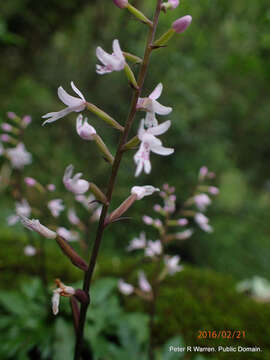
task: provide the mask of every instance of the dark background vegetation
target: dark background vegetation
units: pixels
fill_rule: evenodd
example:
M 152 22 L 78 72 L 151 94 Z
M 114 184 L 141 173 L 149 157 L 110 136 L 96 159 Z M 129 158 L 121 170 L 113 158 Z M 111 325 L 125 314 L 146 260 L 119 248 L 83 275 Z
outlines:
M 186 33 L 174 38 L 166 49 L 159 50 L 154 53 L 145 86 L 146 96 L 160 80 L 165 87 L 160 103 L 174 107 L 171 115 L 172 129 L 164 137 L 164 144 L 175 148 L 175 154 L 166 159 L 153 155 L 153 170 L 150 176 L 142 175 L 138 180 L 134 180 L 134 166 L 131 153 L 124 159 L 118 180 L 114 206 L 124 199 L 131 186 L 148 183 L 160 187 L 165 181 L 175 186 L 179 203 L 187 198 L 196 183 L 199 168 L 204 164 L 217 174 L 216 183 L 220 188 L 220 194 L 208 212 L 215 231 L 209 235 L 198 230 L 192 238 L 175 248 L 188 264 L 203 269 L 208 268 L 226 276 L 231 275 L 235 281 L 257 275 L 270 279 L 269 244 L 270 227 L 269 216 L 270 197 L 269 94 L 270 70 L 270 11 L 268 1 L 238 0 L 183 0 L 179 9 L 161 16 L 159 33 L 164 32 L 177 17 L 187 14 L 193 15 L 193 23 Z M 100 77 L 95 72 L 95 48 L 99 45 L 110 51 L 113 38 L 119 38 L 122 49 L 143 56 L 146 29 L 124 11 L 117 10 L 109 0 L 97 1 L 76 0 L 56 1 L 14 0 L 0 3 L 0 120 L 4 122 L 6 111 L 15 111 L 18 115 L 31 114 L 34 120 L 26 134 L 25 142 L 34 159 L 33 165 L 27 167 L 25 173 L 30 176 L 34 174 L 44 183 L 53 182 L 64 192 L 61 181 L 65 167 L 71 162 L 90 179 L 105 188 L 109 173 L 108 165 L 102 161 L 93 144 L 81 141 L 75 131 L 75 114 L 42 128 L 41 115 L 62 108 L 55 92 L 59 84 L 69 91 L 72 79 L 88 100 L 101 107 L 123 124 L 126 117 L 131 95 L 122 72 Z M 115 225 L 105 236 L 102 251 L 109 256 L 123 256 L 126 243 L 142 229 L 141 215 L 151 211 L 154 199 L 138 203 L 130 213 L 133 218 L 132 223 Z M 6 267 L 5 256 L 11 265 L 14 261 L 13 247 L 4 240 L 12 238 L 21 231 L 20 227 L 12 232 L 6 228 L 5 217 L 13 211 L 13 204 L 1 193 L 0 235 L 6 245 L 2 250 L 1 266 Z M 99 131 L 111 150 L 115 149 L 118 134 L 90 115 L 89 120 Z M 150 15 L 155 0 L 139 1 L 131 2 Z M 19 272 L 24 274 L 30 264 L 28 259 Z M 132 130 L 135 134 L 141 114 Z M 6 273 L 6 278 L 12 279 L 12 273 Z M 52 271 L 52 278 L 59 275 Z

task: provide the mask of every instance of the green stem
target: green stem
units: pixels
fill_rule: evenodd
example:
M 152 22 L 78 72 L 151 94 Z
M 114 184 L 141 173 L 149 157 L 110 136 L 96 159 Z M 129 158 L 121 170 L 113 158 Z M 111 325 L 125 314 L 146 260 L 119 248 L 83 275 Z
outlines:
M 86 293 L 89 293 L 90 286 L 98 255 L 100 246 L 102 239 L 105 226 L 105 222 L 113 192 L 119 168 L 123 154 L 123 146 L 127 141 L 129 132 L 133 123 L 136 113 L 136 108 L 138 100 L 141 94 L 149 63 L 151 53 L 160 13 L 162 0 L 157 0 L 157 4 L 153 21 L 153 25 L 149 30 L 143 61 L 140 70 L 137 83 L 138 83 L 138 88 L 134 92 L 129 113 L 124 130 L 120 139 L 115 157 L 110 176 L 107 193 L 106 195 L 108 203 L 103 205 L 102 211 L 99 222 L 96 237 L 91 255 L 88 269 L 85 274 L 83 288 Z M 74 360 L 79 360 L 81 356 L 83 341 L 83 335 L 87 311 L 89 304 L 82 304 L 80 312 L 79 324 L 76 341 Z

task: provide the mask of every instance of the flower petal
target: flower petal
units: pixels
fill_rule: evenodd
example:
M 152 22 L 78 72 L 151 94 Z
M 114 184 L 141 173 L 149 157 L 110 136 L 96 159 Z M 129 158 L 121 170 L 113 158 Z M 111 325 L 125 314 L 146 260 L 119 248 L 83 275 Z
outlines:
M 160 97 L 163 90 L 163 86 L 162 83 L 159 83 L 153 91 L 149 96 L 149 98 L 152 98 L 150 99 L 155 100 L 159 98 Z
M 147 132 L 153 135 L 160 135 L 164 133 L 169 129 L 171 125 L 171 121 L 169 120 L 166 121 L 161 124 L 157 126 L 152 127 L 147 130 Z
M 86 101 L 83 95 L 79 89 L 77 88 L 73 82 L 72 80 L 71 85 L 71 86 L 73 90 L 84 102 Z
M 48 113 L 42 116 L 42 118 L 49 118 L 49 119 L 42 123 L 43 127 L 45 124 L 53 122 L 61 118 L 74 111 L 73 108 L 68 107 L 58 112 L 54 112 Z
M 152 101 L 153 111 L 156 113 L 160 115 L 169 115 L 167 114 L 171 113 L 172 109 L 171 107 L 168 107 L 161 105 L 158 101 L 154 100 Z
M 159 145 L 159 146 L 154 145 L 152 146 L 151 147 L 151 151 L 155 153 L 160 155 L 164 155 L 164 156 L 172 154 L 174 151 L 174 149 L 172 148 L 167 148 Z
M 116 38 L 113 42 L 113 52 L 117 57 L 118 59 L 124 61 L 125 63 L 125 58 L 120 47 L 119 41 Z
M 70 95 L 60 86 L 58 89 L 58 96 L 63 103 L 69 107 L 77 106 L 81 104 L 81 99 L 79 99 L 76 97 Z

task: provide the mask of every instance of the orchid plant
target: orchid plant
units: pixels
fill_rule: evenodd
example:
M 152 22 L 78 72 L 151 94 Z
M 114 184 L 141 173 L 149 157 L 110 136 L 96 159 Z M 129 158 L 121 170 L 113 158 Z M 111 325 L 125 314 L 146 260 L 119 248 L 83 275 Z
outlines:
M 139 236 L 132 239 L 126 249 L 127 252 L 136 252 L 140 254 L 137 265 L 134 268 L 138 276 L 138 285 L 136 286 L 121 278 L 118 282 L 118 288 L 121 293 L 126 296 L 133 295 L 137 296 L 146 302 L 150 303 L 149 309 L 150 321 L 150 335 L 149 358 L 154 358 L 153 339 L 154 322 L 156 315 L 156 304 L 158 300 L 160 287 L 167 276 L 172 276 L 176 273 L 182 270 L 183 266 L 179 264 L 180 260 L 179 254 L 167 254 L 169 245 L 176 242 L 189 239 L 193 234 L 195 230 L 193 225 L 198 225 L 200 229 L 208 233 L 213 232 L 213 228 L 209 223 L 209 218 L 202 213 L 212 201 L 206 191 L 211 195 L 217 195 L 219 191 L 217 187 L 206 184 L 206 180 L 213 178 L 216 174 L 208 171 L 207 167 L 203 166 L 199 172 L 198 182 L 195 188 L 194 194 L 185 202 L 182 205 L 177 202 L 177 198 L 175 194 L 175 188 L 165 184 L 159 194 L 164 204 L 155 204 L 153 210 L 159 217 L 153 218 L 147 215 L 142 216 L 142 220 L 147 226 L 151 226 L 158 234 L 158 239 L 154 241 L 147 239 L 145 232 L 141 232 Z M 140 266 L 144 263 L 153 263 L 154 267 L 154 271 L 153 276 L 149 280 Z M 128 276 L 132 275 L 129 272 Z
M 108 163 L 110 174 L 107 189 L 104 193 L 99 187 L 80 173 L 73 175 L 74 169 L 73 165 L 68 166 L 64 172 L 63 181 L 65 188 L 87 207 L 91 204 L 91 199 L 85 195 L 89 190 L 100 207 L 96 209 L 98 222 L 96 236 L 88 264 L 69 243 L 73 238 L 65 228 L 61 227 L 57 230 L 40 222 L 40 219 L 29 219 L 31 213 L 25 201 L 23 210 L 16 211 L 16 216 L 20 217 L 23 225 L 27 228 L 38 233 L 46 238 L 55 240 L 65 255 L 69 258 L 73 265 L 82 270 L 84 280 L 82 289 L 77 289 L 64 285 L 58 278 L 56 282 L 57 286 L 53 293 L 52 302 L 53 313 L 58 314 L 60 297 L 69 297 L 71 305 L 76 333 L 76 342 L 74 360 L 79 360 L 82 354 L 84 329 L 87 311 L 90 304 L 90 298 L 92 279 L 105 229 L 112 223 L 121 221 L 125 213 L 136 202 L 161 190 L 157 187 L 151 185 L 139 186 L 132 186 L 129 195 L 118 208 L 110 210 L 110 205 L 114 193 L 116 181 L 122 159 L 126 151 L 139 147 L 134 156 L 134 161 L 136 166 L 135 177 L 141 176 L 143 169 L 146 174 L 151 172 L 150 152 L 167 157 L 174 152 L 173 148 L 163 147 L 161 140 L 156 137 L 163 134 L 172 126 L 169 120 L 159 124 L 157 115 L 166 116 L 172 111 L 171 107 L 161 105 L 157 100 L 161 95 L 163 86 L 160 82 L 149 96 L 143 96 L 143 88 L 149 65 L 151 54 L 158 49 L 163 48 L 174 35 L 184 33 L 193 19 L 188 15 L 180 18 L 173 22 L 169 30 L 159 38 L 155 38 L 161 11 L 173 10 L 178 7 L 180 1 L 172 0 L 165 2 L 157 0 L 152 21 L 141 11 L 130 4 L 128 0 L 113 0 L 114 4 L 119 8 L 129 12 L 139 21 L 149 29 L 143 59 L 123 50 L 118 40 L 114 39 L 112 45 L 113 51 L 111 55 L 100 47 L 96 48 L 96 55 L 100 63 L 96 67 L 97 74 L 102 75 L 124 71 L 133 94 L 126 122 L 122 125 L 111 116 L 87 100 L 72 80 L 71 87 L 76 96 L 71 95 L 64 90 L 61 85 L 58 89 L 58 98 L 67 106 L 59 111 L 49 112 L 42 117 L 46 119 L 42 125 L 51 124 L 55 126 L 61 126 L 61 121 L 57 125 L 53 123 L 72 113 L 77 113 L 76 124 L 77 133 L 83 141 L 92 141 L 96 146 Z M 121 133 L 114 156 L 95 129 L 81 113 L 87 110 Z M 144 244 L 146 257 L 154 258 L 163 256 L 164 250 L 164 243 L 169 240 L 165 237 L 163 223 L 153 220 L 154 226 L 158 228 L 163 239 L 155 242 L 148 241 L 142 236 L 129 246 L 129 251 Z M 31 162 L 31 157 L 22 144 L 18 143 L 15 148 L 3 151 L 16 168 L 20 168 Z M 53 218 L 58 218 L 66 208 L 61 198 L 53 198 L 46 201 L 49 210 Z M 155 296 L 151 294 L 152 288 L 143 272 L 139 272 L 139 285 L 141 293 L 151 300 Z M 164 257 L 166 273 L 173 274 L 182 268 L 178 265 L 179 257 Z M 130 130 L 139 111 L 145 112 L 145 117 L 140 121 L 137 136 L 129 139 Z M 174 203 L 173 195 L 167 192 L 164 198 L 166 202 L 165 214 L 170 214 Z M 203 198 L 193 198 L 194 203 L 200 204 L 202 209 L 208 205 L 205 193 Z M 79 227 L 80 223 L 75 213 L 70 208 L 69 215 L 70 221 Z M 122 282 L 119 286 L 127 293 L 133 292 L 135 288 Z M 129 63 L 141 64 L 137 79 Z M 27 179 L 28 186 L 37 186 L 38 182 L 34 179 Z M 2 141 L 12 143 L 12 139 L 6 134 Z M 185 226 L 186 219 L 179 219 L 179 226 Z M 207 221 L 201 216 L 198 221 L 207 225 Z M 182 231 L 178 237 L 184 236 Z M 144 221 L 153 221 L 145 218 Z

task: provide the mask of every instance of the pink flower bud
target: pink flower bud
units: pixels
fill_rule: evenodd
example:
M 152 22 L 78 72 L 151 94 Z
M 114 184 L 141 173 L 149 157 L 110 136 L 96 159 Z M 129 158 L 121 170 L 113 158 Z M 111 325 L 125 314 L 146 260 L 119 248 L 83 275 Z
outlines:
M 192 17 L 190 15 L 186 15 L 186 16 L 180 18 L 175 21 L 172 25 L 172 29 L 177 33 L 182 33 L 188 28 L 192 21 Z
M 209 172 L 207 175 L 208 178 L 211 179 L 215 178 L 215 176 L 216 176 L 214 172 Z
M 208 168 L 206 166 L 202 166 L 199 171 L 199 180 L 204 180 L 205 177 L 208 173 Z
M 162 210 L 161 206 L 159 204 L 155 204 L 153 208 L 155 210 L 153 211 L 160 212 Z
M 188 224 L 188 220 L 185 218 L 182 218 L 178 219 L 177 223 L 178 221 L 178 225 L 183 226 L 184 226 Z
M 179 5 L 179 0 L 168 0 L 168 2 L 171 8 L 174 9 L 178 7 Z
M 158 228 L 162 227 L 162 223 L 160 219 L 155 219 L 154 222 L 154 226 L 158 227 Z
M 208 186 L 208 192 L 213 195 L 218 195 L 219 193 L 219 189 L 218 188 L 214 186 L 210 186 L 209 188 Z
M 146 215 L 144 215 L 142 219 L 143 220 L 145 224 L 150 225 L 154 224 L 153 223 L 153 219 L 150 217 Z
M 3 123 L 1 126 L 2 130 L 8 132 L 12 131 L 12 126 L 11 125 L 7 123 Z
M 166 191 L 170 190 L 169 189 L 169 185 L 166 183 L 164 184 L 163 185 L 163 189 Z
M 169 199 L 171 199 L 169 200 L 175 202 L 176 200 L 176 196 L 174 195 L 170 195 Z
M 31 186 L 29 187 L 35 186 L 36 182 L 36 181 L 35 179 L 30 177 L 26 177 L 24 180 L 27 186 Z
M 13 112 L 7 112 L 7 117 L 10 119 L 14 119 L 18 116 Z
M 122 8 L 126 8 L 128 5 L 128 0 L 113 0 L 114 3 L 117 7 Z
M 7 134 L 2 134 L 0 137 L 0 139 L 4 142 L 9 142 L 10 140 L 10 136 Z
M 55 191 L 56 188 L 54 184 L 48 184 L 47 187 L 48 190 L 51 191 Z
M 25 115 L 22 119 L 22 123 L 25 127 L 29 125 L 32 121 L 32 119 L 30 115 Z

